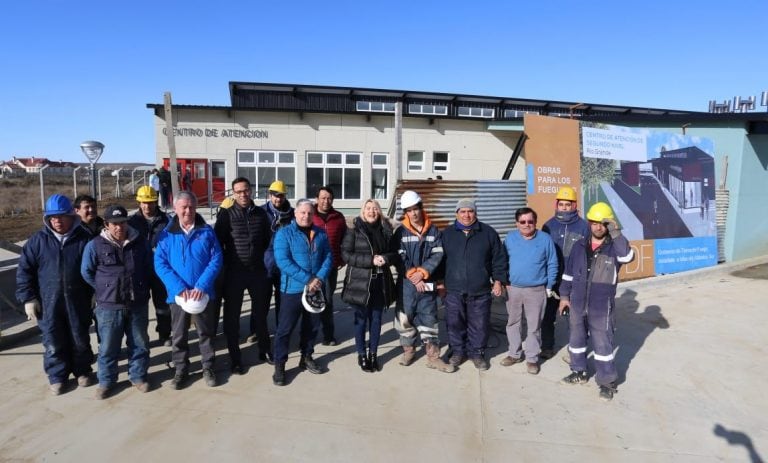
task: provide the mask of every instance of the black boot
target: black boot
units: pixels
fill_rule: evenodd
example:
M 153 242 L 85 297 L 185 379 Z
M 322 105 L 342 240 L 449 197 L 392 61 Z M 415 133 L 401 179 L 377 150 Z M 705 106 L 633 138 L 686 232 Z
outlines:
M 373 352 L 370 352 L 368 358 L 368 362 L 370 369 L 371 372 L 378 372 L 382 369 L 381 368 L 379 364 L 378 365 L 377 354 Z
M 371 371 L 369 363 L 368 358 L 365 354 L 358 354 L 358 364 L 361 368 L 361 370 L 365 372 L 369 372 Z
M 273 384 L 277 386 L 285 386 L 285 363 L 276 363 L 274 372 L 273 377 Z

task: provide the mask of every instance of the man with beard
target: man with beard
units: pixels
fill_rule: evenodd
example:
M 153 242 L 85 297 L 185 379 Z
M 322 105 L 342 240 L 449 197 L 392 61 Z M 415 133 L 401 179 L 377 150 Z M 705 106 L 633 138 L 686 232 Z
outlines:
M 587 214 L 591 233 L 589 240 L 580 240 L 575 244 L 568 260 L 562 277 L 559 312 L 570 311 L 570 329 L 569 350 L 571 357 L 570 365 L 573 372 L 562 380 L 565 384 L 582 384 L 588 382 L 587 367 L 587 342 L 591 338 L 593 350 L 596 374 L 595 379 L 600 388 L 599 397 L 607 401 L 612 400 L 616 387 L 618 376 L 614 363 L 613 333 L 615 328 L 615 298 L 620 267 L 634 260 L 634 254 L 627 239 L 621 234 L 611 207 L 602 201 L 591 206 Z

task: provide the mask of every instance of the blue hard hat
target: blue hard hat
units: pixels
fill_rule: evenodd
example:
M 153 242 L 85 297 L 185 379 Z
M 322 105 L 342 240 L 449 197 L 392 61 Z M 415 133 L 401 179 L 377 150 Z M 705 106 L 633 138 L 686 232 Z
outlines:
M 44 216 L 62 215 L 69 214 L 73 214 L 73 208 L 71 202 L 66 196 L 59 194 L 53 194 L 46 200 L 45 205 Z

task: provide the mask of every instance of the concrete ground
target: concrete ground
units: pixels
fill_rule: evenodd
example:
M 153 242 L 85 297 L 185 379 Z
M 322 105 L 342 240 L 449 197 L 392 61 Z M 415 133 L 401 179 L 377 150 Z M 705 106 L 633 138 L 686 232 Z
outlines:
M 500 303 L 494 306 L 490 370 L 480 373 L 469 362 L 453 375 L 426 369 L 423 356 L 411 367 L 400 367 L 398 342 L 388 312 L 380 352 L 384 365 L 381 373 L 363 373 L 357 368 L 352 335 L 352 312 L 341 307 L 336 316 L 339 347 L 317 347 L 316 358 L 328 367 L 328 373 L 318 376 L 298 371 L 295 351 L 289 361 L 289 386 L 273 387 L 269 365 L 253 363 L 245 375 L 230 377 L 223 337 L 217 340 L 219 387 L 208 388 L 197 373 L 186 390 L 170 391 L 169 348 L 153 347 L 150 380 L 155 389 L 144 395 L 128 386 L 123 360 L 118 391 L 102 402 L 93 399 L 94 387 L 70 389 L 60 397 L 50 397 L 42 367 L 42 347 L 36 335 L 0 352 L 0 397 L 3 425 L 0 429 L 0 461 L 245 461 L 371 461 L 505 462 L 509 461 L 756 462 L 768 455 L 768 399 L 760 387 L 766 380 L 766 349 L 768 257 L 745 262 L 620 285 L 617 314 L 617 361 L 621 382 L 613 402 L 601 402 L 593 379 L 585 386 L 569 386 L 558 383 L 570 371 L 561 358 L 565 351 L 543 364 L 539 376 L 527 374 L 523 363 L 507 368 L 498 365 L 506 350 L 505 313 Z M 258 354 L 254 345 L 243 344 L 245 359 L 254 362 Z M 559 346 L 565 345 L 565 331 L 558 325 Z M 199 356 L 193 357 L 193 369 L 199 369 Z M 24 331 L 31 326 L 22 324 L 13 330 Z

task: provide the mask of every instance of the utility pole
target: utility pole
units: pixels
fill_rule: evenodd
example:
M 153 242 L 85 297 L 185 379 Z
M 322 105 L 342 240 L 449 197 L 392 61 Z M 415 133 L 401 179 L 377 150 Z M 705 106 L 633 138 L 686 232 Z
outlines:
M 171 178 L 172 195 L 175 199 L 179 190 L 175 141 L 173 130 L 172 109 L 172 105 L 171 92 L 164 92 L 164 104 L 166 127 L 166 131 L 169 154 L 169 170 Z

